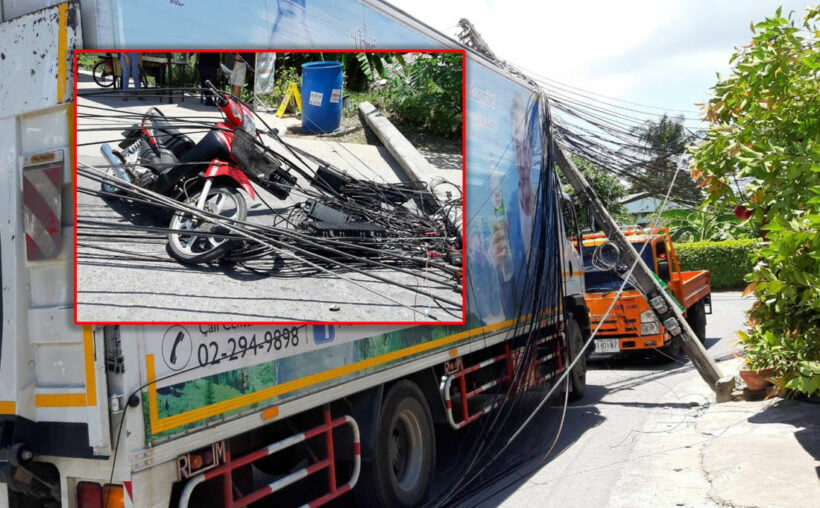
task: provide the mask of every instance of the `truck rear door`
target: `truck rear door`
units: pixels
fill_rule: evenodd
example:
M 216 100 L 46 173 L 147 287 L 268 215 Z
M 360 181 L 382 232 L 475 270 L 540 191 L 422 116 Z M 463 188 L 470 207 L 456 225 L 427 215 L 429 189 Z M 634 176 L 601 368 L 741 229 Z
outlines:
M 73 324 L 73 175 L 70 149 L 73 133 L 73 71 L 72 50 L 80 46 L 79 5 L 64 3 L 4 21 L 0 30 L 0 47 L 7 48 L 0 62 L 0 76 L 26 76 L 26 80 L 10 79 L 0 80 L 0 98 L 5 106 L 0 117 L 0 278 L 2 282 L 0 346 L 0 421 L 4 447 L 23 442 L 36 454 L 81 457 L 108 455 L 110 447 L 101 333 Z

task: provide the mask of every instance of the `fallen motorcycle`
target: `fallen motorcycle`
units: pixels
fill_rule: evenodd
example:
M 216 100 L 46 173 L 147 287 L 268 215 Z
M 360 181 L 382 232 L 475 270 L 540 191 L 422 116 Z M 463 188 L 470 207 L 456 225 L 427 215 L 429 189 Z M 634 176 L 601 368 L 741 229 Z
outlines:
M 376 267 L 412 270 L 412 264 L 428 270 L 438 266 L 448 277 L 461 275 L 461 226 L 452 212 L 461 206 L 460 191 L 442 198 L 425 182 L 385 183 L 357 179 L 313 155 L 283 141 L 260 117 L 262 128 L 257 129 L 252 110 L 238 100 L 211 87 L 226 121 L 208 125 L 208 132 L 197 144 L 183 134 L 157 108 L 151 108 L 136 125 L 125 131 L 117 153 L 105 144 L 101 149 L 108 162 L 106 178 L 102 178 L 102 194 L 134 197 L 133 189 L 118 182 L 124 181 L 153 192 L 140 194 L 142 201 L 157 202 L 155 192 L 174 199 L 157 203 L 174 210 L 167 235 L 169 252 L 175 259 L 188 264 L 205 263 L 221 259 L 230 262 L 244 262 L 287 251 L 289 259 L 297 259 L 314 268 L 337 267 Z M 288 199 L 293 190 L 296 197 L 272 213 L 273 225 L 246 222 L 247 206 L 241 190 L 271 208 L 264 198 L 255 194 L 253 183 L 282 201 Z M 262 142 L 262 134 L 277 142 L 276 151 Z M 186 128 L 198 128 L 199 122 Z
M 101 145 L 101 153 L 109 161 L 108 179 L 101 182 L 102 192 L 114 196 L 124 190 L 112 182 L 118 179 L 169 197 L 212 215 L 218 216 L 223 220 L 213 221 L 182 207 L 173 214 L 169 226 L 168 245 L 171 255 L 181 262 L 195 264 L 217 260 L 238 245 L 228 238 L 230 223 L 247 219 L 247 203 L 238 188 L 244 189 L 254 201 L 256 196 L 248 175 L 280 199 L 287 197 L 296 180 L 278 160 L 265 154 L 253 141 L 256 131 L 253 114 L 247 106 L 212 87 L 218 98 L 217 105 L 225 115 L 225 122 L 215 123 L 197 144 L 173 126 L 159 109 L 153 107 L 144 115 L 140 124 L 123 131 L 124 138 L 118 145 L 121 151 L 115 151 L 107 144 Z

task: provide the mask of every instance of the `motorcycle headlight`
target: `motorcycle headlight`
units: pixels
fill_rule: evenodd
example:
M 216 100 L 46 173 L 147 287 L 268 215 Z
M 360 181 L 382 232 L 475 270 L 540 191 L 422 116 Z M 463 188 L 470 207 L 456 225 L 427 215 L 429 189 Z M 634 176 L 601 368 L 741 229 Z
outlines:
M 653 311 L 652 310 L 648 310 L 643 312 L 640 316 L 641 328 L 641 335 L 652 335 L 660 333 L 659 323 Z

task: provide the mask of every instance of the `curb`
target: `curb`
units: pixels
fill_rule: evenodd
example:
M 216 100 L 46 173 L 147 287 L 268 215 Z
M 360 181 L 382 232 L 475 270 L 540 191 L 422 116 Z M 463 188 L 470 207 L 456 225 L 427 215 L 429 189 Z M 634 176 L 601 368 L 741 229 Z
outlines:
M 616 489 L 624 495 L 611 501 L 609 507 L 650 506 L 762 506 L 787 508 L 806 505 L 807 499 L 816 499 L 820 492 L 815 470 L 818 464 L 812 451 L 820 448 L 815 425 L 817 410 L 809 405 L 782 399 L 755 401 L 735 401 L 718 404 L 710 401 L 710 391 L 699 378 L 690 377 L 676 384 L 661 400 L 668 408 L 652 416 L 637 436 L 635 449 Z M 735 374 L 742 363 L 740 358 L 719 363 L 723 371 Z

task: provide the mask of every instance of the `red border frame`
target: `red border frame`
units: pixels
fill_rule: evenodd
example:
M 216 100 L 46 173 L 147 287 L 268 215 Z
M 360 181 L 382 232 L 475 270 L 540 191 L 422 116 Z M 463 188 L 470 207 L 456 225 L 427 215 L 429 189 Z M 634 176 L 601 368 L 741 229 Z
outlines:
M 124 51 L 146 53 L 221 53 L 230 52 L 253 53 L 273 52 L 278 53 L 355 53 L 362 52 L 385 53 L 459 53 L 462 57 L 462 137 L 461 141 L 462 157 L 462 188 L 463 194 L 462 217 L 466 217 L 466 136 L 467 132 L 466 111 L 466 51 L 462 49 L 375 49 L 361 50 L 345 49 L 271 50 L 249 49 L 203 49 L 199 50 L 183 49 L 78 49 L 74 51 L 73 59 L 74 85 L 74 112 L 73 119 L 72 160 L 74 204 L 73 259 L 74 297 L 74 323 L 78 325 L 176 325 L 226 324 L 263 325 L 397 325 L 419 326 L 430 325 L 466 325 L 467 308 L 466 303 L 466 222 L 462 227 L 462 316 L 460 321 L 301 321 L 115 321 L 79 321 L 77 313 L 77 229 L 76 225 L 77 213 L 77 122 L 78 54 L 118 53 Z

